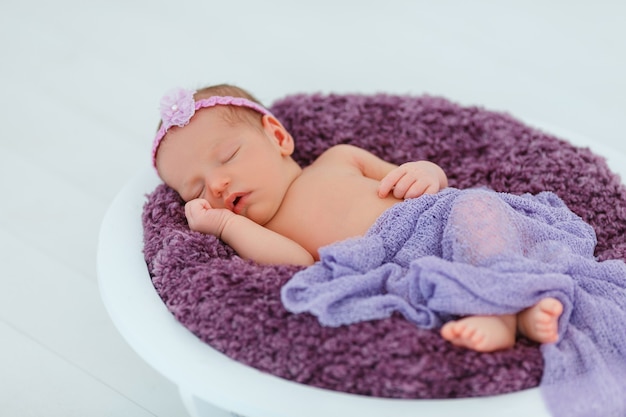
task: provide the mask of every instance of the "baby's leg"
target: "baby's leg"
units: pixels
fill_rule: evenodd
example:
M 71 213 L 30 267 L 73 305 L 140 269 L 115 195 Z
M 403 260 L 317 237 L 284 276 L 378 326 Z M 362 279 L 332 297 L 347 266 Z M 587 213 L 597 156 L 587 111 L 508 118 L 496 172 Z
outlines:
M 455 345 L 481 352 L 492 352 L 498 350 L 511 348 L 515 343 L 517 324 L 516 315 L 480 316 L 470 316 L 454 321 L 447 322 L 441 329 L 441 334 L 443 338 Z
M 535 305 L 517 314 L 518 326 L 520 333 L 532 340 L 541 343 L 555 343 L 558 339 L 558 320 L 563 312 L 563 305 L 559 300 L 552 298 L 544 298 Z

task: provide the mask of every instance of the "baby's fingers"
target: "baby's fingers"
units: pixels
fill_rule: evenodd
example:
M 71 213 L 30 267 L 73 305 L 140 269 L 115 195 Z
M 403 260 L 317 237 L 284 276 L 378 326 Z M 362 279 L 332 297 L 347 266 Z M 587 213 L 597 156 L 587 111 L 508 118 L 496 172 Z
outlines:
M 384 198 L 388 196 L 388 195 L 394 188 L 400 179 L 405 175 L 405 171 L 398 167 L 394 169 L 385 176 L 380 182 L 378 189 L 378 194 L 380 198 Z
M 185 204 L 185 214 L 188 219 L 193 217 L 212 208 L 208 201 L 203 199 L 198 198 L 190 201 Z
M 418 197 L 426 193 L 434 193 L 437 191 L 432 191 L 431 185 L 426 181 L 416 181 L 409 187 L 404 195 L 404 199 L 414 198 Z
M 404 195 L 404 199 L 415 198 L 421 196 L 425 194 L 435 194 L 440 190 L 440 186 L 438 182 L 425 179 L 418 179 L 408 188 Z
M 397 182 L 394 187 L 393 192 L 393 196 L 398 199 L 410 198 L 410 193 L 414 194 L 419 191 L 419 181 L 410 175 L 406 174 L 401 177 Z
M 438 183 L 430 183 L 423 192 L 422 194 L 435 194 L 439 192 L 441 188 L 440 184 Z

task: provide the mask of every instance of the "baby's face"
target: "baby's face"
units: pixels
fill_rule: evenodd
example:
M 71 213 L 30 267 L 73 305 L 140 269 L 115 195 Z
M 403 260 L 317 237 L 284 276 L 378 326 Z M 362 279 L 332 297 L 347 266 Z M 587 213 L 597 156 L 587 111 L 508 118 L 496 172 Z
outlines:
M 168 132 L 159 149 L 157 156 L 157 169 L 164 182 L 178 192 L 184 201 L 189 201 L 198 198 L 206 199 L 213 208 L 224 208 L 245 216 L 262 225 L 271 219 L 277 211 L 291 181 L 286 174 L 287 166 L 286 159 L 290 159 L 291 149 L 285 149 L 275 132 L 276 126 L 271 124 L 271 116 L 264 116 L 262 125 L 254 126 L 248 122 L 230 123 L 226 121 L 220 108 L 200 109 L 187 126 L 180 128 L 175 127 Z

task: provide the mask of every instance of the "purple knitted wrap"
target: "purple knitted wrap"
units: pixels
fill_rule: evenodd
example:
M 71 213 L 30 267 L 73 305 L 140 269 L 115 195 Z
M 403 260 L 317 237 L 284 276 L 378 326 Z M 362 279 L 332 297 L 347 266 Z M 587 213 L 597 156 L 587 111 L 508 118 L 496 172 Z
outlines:
M 183 203 L 174 191 L 163 185 L 149 195 L 144 210 L 144 255 L 155 287 L 172 314 L 199 338 L 235 360 L 283 378 L 323 388 L 371 396 L 397 398 L 450 398 L 500 394 L 538 386 L 544 365 L 537 345 L 521 338 L 511 350 L 485 354 L 454 347 L 442 339 L 436 330 L 419 329 L 399 316 L 335 328 L 323 327 L 309 314 L 291 315 L 281 305 L 280 288 L 300 268 L 293 266 L 263 266 L 239 259 L 231 249 L 212 236 L 189 231 L 184 215 Z M 305 167 L 328 147 L 340 143 L 348 143 L 362 147 L 395 164 L 412 160 L 427 159 L 437 163 L 447 172 L 451 187 L 464 188 L 485 185 L 495 190 L 518 194 L 548 190 L 557 193 L 573 211 L 594 227 L 598 237 L 596 252 L 599 259 L 626 258 L 626 190 L 601 157 L 524 125 L 510 116 L 474 107 L 463 107 L 441 98 L 380 95 L 293 95 L 278 101 L 270 108 L 296 139 L 295 159 Z

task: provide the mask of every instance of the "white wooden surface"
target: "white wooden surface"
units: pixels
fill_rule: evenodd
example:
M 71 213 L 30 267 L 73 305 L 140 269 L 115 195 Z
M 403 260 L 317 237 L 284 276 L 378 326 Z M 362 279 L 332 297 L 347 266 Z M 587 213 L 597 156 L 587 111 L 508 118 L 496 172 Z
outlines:
M 96 284 L 95 254 L 99 224 L 113 197 L 128 179 L 149 163 L 149 151 L 158 116 L 158 100 L 165 90 L 178 85 L 192 88 L 219 82 L 232 82 L 248 88 L 267 104 L 288 94 L 302 92 L 380 92 L 442 95 L 463 104 L 478 104 L 494 110 L 507 111 L 524 120 L 553 125 L 590 139 L 601 149 L 615 149 L 626 155 L 626 82 L 626 3 L 615 0 L 581 1 L 399 1 L 235 1 L 59 0 L 54 2 L 2 0 L 0 9 L 0 416 L 185 416 L 175 387 L 143 363 L 118 335 L 102 306 Z

